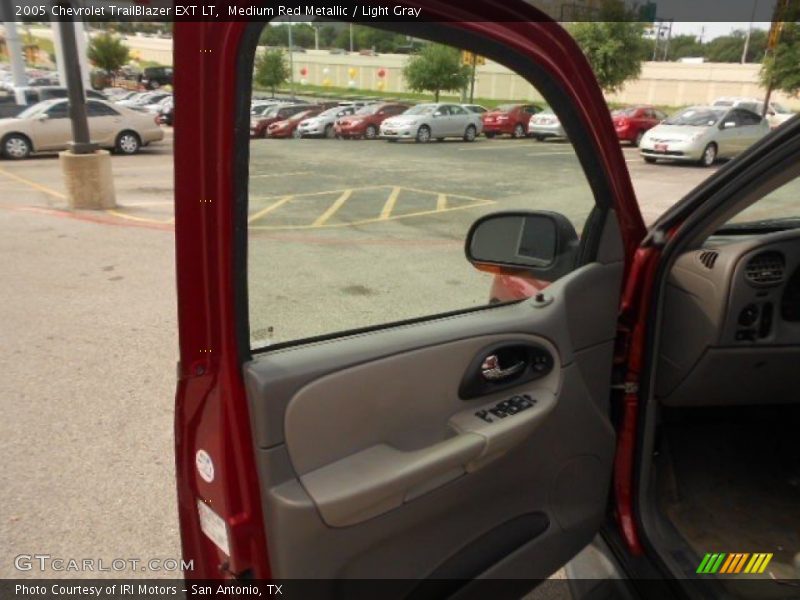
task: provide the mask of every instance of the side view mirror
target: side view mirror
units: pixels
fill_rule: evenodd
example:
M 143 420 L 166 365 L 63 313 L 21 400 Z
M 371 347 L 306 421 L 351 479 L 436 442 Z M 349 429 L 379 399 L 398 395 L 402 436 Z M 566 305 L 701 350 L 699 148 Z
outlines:
M 734 128 L 736 125 L 737 124 L 733 121 L 727 121 L 722 124 L 722 129 Z
M 498 267 L 531 272 L 538 278 L 553 281 L 573 270 L 579 249 L 579 240 L 575 228 L 567 218 L 559 213 L 547 211 L 508 211 L 489 214 L 476 220 L 467 234 L 465 249 L 467 259 L 478 269 L 496 272 Z
M 438 111 L 437 111 L 433 113 L 433 117 L 440 117 L 444 114 L 442 112 Z
M 46 114 L 42 114 L 37 117 L 37 119 L 38 121 L 43 122 L 49 119 L 49 116 Z

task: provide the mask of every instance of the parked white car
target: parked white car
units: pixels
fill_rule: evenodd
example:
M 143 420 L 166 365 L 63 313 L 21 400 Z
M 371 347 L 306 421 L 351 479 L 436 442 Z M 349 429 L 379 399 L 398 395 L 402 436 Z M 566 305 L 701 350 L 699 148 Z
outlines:
M 712 165 L 718 158 L 732 158 L 769 133 L 770 129 L 768 122 L 755 112 L 741 108 L 733 108 L 698 106 L 682 110 L 646 132 L 642 138 L 640 145 L 640 152 L 644 160 L 649 163 L 654 163 L 659 159 L 667 159 L 676 161 L 695 162 L 707 167 Z
M 459 105 L 451 104 L 431 103 L 414 106 L 401 114 L 387 119 L 381 123 L 380 137 L 393 141 L 401 139 L 411 139 L 423 143 L 428 142 L 432 139 L 442 140 L 447 137 L 456 137 L 461 138 L 465 141 L 472 142 L 483 131 L 483 124 L 480 115 L 472 112 Z
M 711 105 L 715 107 L 730 107 L 741 108 L 752 111 L 759 115 L 763 115 L 763 109 L 764 105 L 763 100 L 753 98 L 739 97 L 719 97 Z M 771 128 L 776 128 L 793 117 L 795 113 L 776 102 L 770 102 L 766 117 Z
M 15 117 L 0 120 L 0 150 L 6 159 L 23 159 L 36 152 L 65 150 L 73 136 L 68 111 L 68 100 L 57 99 L 42 102 L 30 107 Z M 135 154 L 144 146 L 163 139 L 165 133 L 155 122 L 152 115 L 98 100 L 90 100 L 86 103 L 91 140 L 102 147 L 124 154 Z

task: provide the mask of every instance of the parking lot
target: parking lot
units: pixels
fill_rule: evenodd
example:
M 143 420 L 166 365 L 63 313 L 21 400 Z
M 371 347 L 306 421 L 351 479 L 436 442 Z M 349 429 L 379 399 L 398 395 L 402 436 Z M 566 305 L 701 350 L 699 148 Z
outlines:
M 6 510 L 0 524 L 0 577 L 18 576 L 11 553 L 45 551 L 55 556 L 176 557 L 180 555 L 173 485 L 172 411 L 177 353 L 175 310 L 171 143 L 170 130 L 164 142 L 135 155 L 112 158 L 119 208 L 105 212 L 68 212 L 58 160 L 49 156 L 0 163 L 0 252 L 9 258 L 0 265 L 6 321 L 2 330 L 3 397 L 19 399 L 6 405 L 0 431 L 5 468 L 0 481 L 0 501 Z M 579 226 L 589 207 L 588 187 L 569 143 L 481 138 L 474 143 L 450 142 L 424 144 L 329 140 L 255 140 L 251 143 L 249 276 L 253 338 L 262 341 L 278 341 L 439 312 L 487 302 L 490 276 L 476 272 L 463 257 L 463 238 L 471 222 L 486 212 L 516 208 L 544 208 L 565 213 Z M 645 218 L 650 221 L 713 171 L 699 167 L 643 164 L 635 148 L 623 148 Z

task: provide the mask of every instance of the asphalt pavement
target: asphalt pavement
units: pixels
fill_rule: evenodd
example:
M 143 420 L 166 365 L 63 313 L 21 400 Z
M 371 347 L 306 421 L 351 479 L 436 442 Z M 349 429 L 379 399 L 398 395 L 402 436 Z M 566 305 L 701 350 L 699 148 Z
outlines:
M 0 383 L 0 448 L 3 454 L 0 488 L 0 578 L 59 576 L 58 572 L 16 571 L 15 555 L 43 553 L 66 558 L 180 558 L 174 486 L 172 419 L 177 349 L 172 202 L 171 134 L 166 142 L 146 148 L 140 156 L 112 158 L 119 209 L 99 212 L 68 212 L 58 162 L 51 155 L 18 162 L 0 161 L 0 299 L 0 367 L 4 374 Z M 250 214 L 250 293 L 253 339 L 279 341 L 482 304 L 488 300 L 489 275 L 477 273 L 463 258 L 463 238 L 470 223 L 485 212 L 515 208 L 543 208 L 565 212 L 579 228 L 590 207 L 588 187 L 569 143 L 482 139 L 472 144 L 453 142 L 418 144 L 328 140 L 254 140 L 251 145 Z M 625 156 L 646 218 L 650 221 L 713 171 L 690 166 L 644 165 L 635 149 L 625 148 Z M 168 577 L 174 573 L 127 571 L 111 575 Z M 68 573 L 90 577 L 97 573 Z

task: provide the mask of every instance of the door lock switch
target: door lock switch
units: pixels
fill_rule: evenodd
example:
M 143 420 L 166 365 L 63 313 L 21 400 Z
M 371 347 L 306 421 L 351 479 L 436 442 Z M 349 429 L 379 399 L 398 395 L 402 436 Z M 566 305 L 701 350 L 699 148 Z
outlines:
M 489 423 L 493 422 L 493 417 L 501 419 L 517 414 L 535 405 L 536 399 L 532 398 L 528 393 L 522 395 L 514 396 L 507 400 L 503 400 L 488 410 L 484 409 L 476 412 L 475 416 Z

